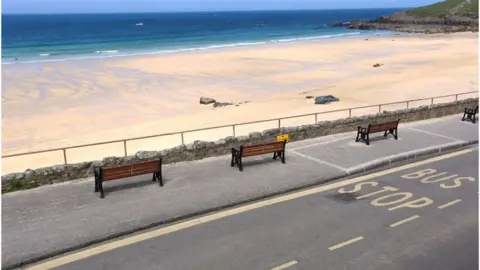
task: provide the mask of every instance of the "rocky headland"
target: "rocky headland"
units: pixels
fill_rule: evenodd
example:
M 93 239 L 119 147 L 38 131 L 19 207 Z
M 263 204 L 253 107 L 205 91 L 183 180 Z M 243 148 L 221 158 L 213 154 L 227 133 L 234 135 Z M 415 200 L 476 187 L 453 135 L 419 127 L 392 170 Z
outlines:
M 435 4 L 399 12 L 393 14 L 388 16 L 383 16 L 371 21 L 365 21 L 343 22 L 329 25 L 332 27 L 346 27 L 350 29 L 369 30 L 392 30 L 401 32 L 434 34 L 435 33 L 472 32 L 478 32 L 478 0 L 446 0 Z

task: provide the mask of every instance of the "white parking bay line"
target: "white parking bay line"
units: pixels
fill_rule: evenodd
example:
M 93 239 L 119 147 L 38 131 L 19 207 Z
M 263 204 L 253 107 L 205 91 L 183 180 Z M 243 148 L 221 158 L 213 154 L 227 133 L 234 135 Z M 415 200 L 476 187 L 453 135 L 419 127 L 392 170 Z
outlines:
M 328 249 L 331 251 L 335 250 L 340 248 L 351 244 L 359 241 L 364 239 L 364 237 L 360 236 L 346 241 L 330 247 Z
M 431 132 L 418 129 L 410 127 L 410 128 L 407 129 L 415 131 L 420 132 L 431 135 L 444 138 L 449 139 L 454 141 L 458 141 L 465 142 L 465 141 L 457 139 L 458 138 L 455 138 L 443 135 Z
M 286 263 L 271 269 L 272 270 L 280 270 L 285 269 L 298 263 L 297 261 L 293 261 Z
M 413 215 L 415 216 L 412 216 L 408 218 L 404 219 L 390 225 L 389 226 L 393 228 L 405 223 L 416 219 L 420 217 L 417 215 Z
M 453 205 L 458 203 L 462 201 L 461 199 L 457 199 L 457 200 L 452 201 L 448 203 L 438 206 L 438 209 L 442 209 Z
M 385 160 L 389 160 L 390 164 L 391 164 L 393 160 L 399 157 L 405 156 L 409 156 L 411 155 L 416 157 L 418 153 L 421 153 L 425 151 L 432 150 L 441 149 L 455 144 L 465 142 L 463 141 L 453 141 L 455 142 L 450 142 L 445 144 L 429 146 L 428 147 L 412 150 L 384 157 L 372 160 L 368 162 L 359 164 L 345 169 L 348 171 L 346 172 L 351 173 L 352 171 L 356 171 L 363 168 L 367 165 L 373 164 L 380 163 Z
M 336 168 L 345 172 L 348 172 L 347 169 L 332 163 L 315 158 L 301 153 L 297 152 L 293 150 L 292 150 L 289 152 L 305 158 L 321 164 L 327 165 L 332 167 Z
M 342 137 L 334 139 L 329 140 L 325 140 L 321 142 L 311 144 L 307 145 L 301 146 L 300 147 L 291 149 L 291 150 L 295 151 L 304 149 L 314 147 L 320 145 L 327 144 L 331 143 L 348 139 L 351 139 L 351 136 L 342 136 Z

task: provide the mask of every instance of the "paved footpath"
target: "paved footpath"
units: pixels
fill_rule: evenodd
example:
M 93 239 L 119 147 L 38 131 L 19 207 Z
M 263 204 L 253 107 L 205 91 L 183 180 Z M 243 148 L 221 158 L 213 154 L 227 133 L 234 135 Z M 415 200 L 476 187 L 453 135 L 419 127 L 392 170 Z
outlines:
M 136 230 L 225 207 L 340 178 L 377 166 L 427 153 L 454 148 L 467 143 L 478 142 L 478 125 L 460 121 L 461 115 L 447 117 L 400 125 L 398 142 L 390 136 L 386 139 L 380 134 L 372 136 L 370 146 L 354 142 L 356 132 L 330 136 L 287 144 L 286 165 L 272 159 L 270 155 L 245 159 L 243 172 L 229 166 L 230 156 L 225 156 L 197 161 L 166 165 L 164 169 L 165 186 L 161 188 L 146 176 L 105 184 L 106 199 L 101 200 L 93 190 L 93 178 L 2 195 L 2 268 L 7 267 L 83 246 Z

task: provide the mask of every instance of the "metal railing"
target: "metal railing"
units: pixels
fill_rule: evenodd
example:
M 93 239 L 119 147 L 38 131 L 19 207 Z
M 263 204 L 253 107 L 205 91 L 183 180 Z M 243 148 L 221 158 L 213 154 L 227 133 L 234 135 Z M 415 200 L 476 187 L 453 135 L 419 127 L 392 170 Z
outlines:
M 52 152 L 59 151 L 63 152 L 64 165 L 68 163 L 67 154 L 67 150 L 103 145 L 115 143 L 123 143 L 124 153 L 126 157 L 128 154 L 127 142 L 173 135 L 180 135 L 181 139 L 181 144 L 185 145 L 184 134 L 202 131 L 225 128 L 232 127 L 232 136 L 236 137 L 236 127 L 245 125 L 276 121 L 278 124 L 278 128 L 282 128 L 282 120 L 284 120 L 302 117 L 314 116 L 316 124 L 318 121 L 318 115 L 325 114 L 348 111 L 349 117 L 352 117 L 352 111 L 361 109 L 374 108 L 378 107 L 378 112 L 381 112 L 383 107 L 391 105 L 406 104 L 407 110 L 413 102 L 426 101 L 430 100 L 430 105 L 433 105 L 436 99 L 451 97 L 455 97 L 455 101 L 457 101 L 459 96 L 478 93 L 477 91 L 467 92 L 449 95 L 419 99 L 402 101 L 373 105 L 364 106 L 351 108 L 327 111 L 322 112 L 298 115 L 248 122 L 247 122 L 204 128 L 168 133 L 139 137 L 93 143 L 50 149 L 28 152 L 19 153 L 6 155 L 2 155 L 2 159 L 30 155 Z

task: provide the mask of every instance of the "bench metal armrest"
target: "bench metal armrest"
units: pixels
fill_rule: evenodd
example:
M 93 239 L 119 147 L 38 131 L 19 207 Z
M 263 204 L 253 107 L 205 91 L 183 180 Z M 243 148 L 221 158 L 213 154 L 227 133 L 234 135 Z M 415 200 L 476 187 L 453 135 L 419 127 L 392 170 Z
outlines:
M 474 112 L 474 109 L 469 108 L 465 108 L 465 112 L 471 114 L 475 113 Z
M 232 155 L 237 156 L 239 156 L 241 153 L 241 149 L 237 149 L 232 147 L 231 149 L 232 153 Z
M 362 133 L 366 133 L 367 132 L 367 128 L 366 128 L 359 126 L 358 127 L 358 132 Z
M 100 167 L 94 167 L 93 170 L 95 179 L 99 179 L 100 177 Z

